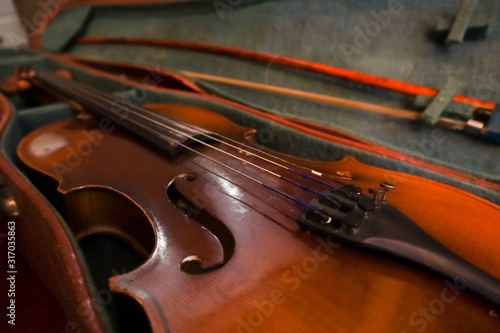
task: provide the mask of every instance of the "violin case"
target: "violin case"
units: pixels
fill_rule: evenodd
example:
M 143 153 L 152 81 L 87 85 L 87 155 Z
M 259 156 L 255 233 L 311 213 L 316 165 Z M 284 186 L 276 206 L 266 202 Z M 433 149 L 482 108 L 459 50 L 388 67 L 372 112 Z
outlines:
M 366 75 L 430 89 L 437 94 L 447 89 L 454 95 L 495 103 L 500 100 L 500 27 L 497 21 L 500 3 L 493 0 L 481 0 L 467 18 L 465 35 L 461 41 L 445 42 L 462 2 L 433 0 L 346 1 L 252 0 L 169 1 L 53 0 L 43 7 L 45 18 L 38 29 L 28 25 L 32 48 L 19 50 L 0 49 L 0 81 L 4 81 L 20 66 L 28 66 L 35 70 L 67 70 L 75 80 L 139 103 L 166 103 L 204 107 L 228 118 L 239 125 L 256 129 L 257 143 L 272 150 L 310 160 L 337 161 L 349 156 L 366 165 L 429 179 L 468 192 L 494 205 L 500 205 L 500 149 L 492 125 L 492 140 L 426 123 L 348 107 L 279 92 L 198 77 L 188 73 L 198 73 L 354 100 L 404 109 L 426 108 L 434 97 L 405 93 L 364 82 Z M 69 332 L 148 331 L 148 319 L 138 302 L 123 299 L 125 310 L 115 308 L 119 298 L 107 290 L 107 278 L 136 266 L 115 256 L 123 250 L 121 243 L 98 238 L 85 242 L 72 232 L 57 198 L 51 197 L 21 162 L 16 152 L 19 141 L 34 130 L 55 121 L 72 117 L 74 112 L 67 103 L 53 99 L 42 105 L 33 102 L 31 93 L 2 94 L 0 109 L 2 212 L 2 310 L 8 308 L 7 294 L 11 286 L 7 266 L 7 235 L 14 224 L 17 268 L 15 326 L 5 322 L 5 313 L 0 324 L 3 332 L 54 331 Z M 374 255 L 359 251 L 384 265 L 400 265 L 401 269 L 411 269 L 435 282 L 435 298 L 421 299 L 420 308 L 432 310 L 429 314 L 398 312 L 399 304 L 388 304 L 391 314 L 377 312 L 368 303 L 352 309 L 360 320 L 351 327 L 336 326 L 336 314 L 332 312 L 330 331 L 368 331 L 371 326 L 383 331 L 416 332 L 443 330 L 442 322 L 449 321 L 450 330 L 459 331 L 471 322 L 471 317 L 450 317 L 459 302 L 470 302 L 486 324 L 477 326 L 477 330 L 500 328 L 498 309 L 465 290 L 451 289 L 458 302 L 442 303 L 441 298 L 447 287 L 440 276 L 382 254 Z M 333 75 L 327 70 L 315 71 L 296 64 L 303 63 L 338 69 L 341 74 Z M 445 112 L 465 112 L 463 104 L 448 100 Z M 259 332 L 259 326 L 238 326 L 236 332 Z M 500 250 L 492 243 L 490 256 L 499 259 Z M 367 286 L 366 293 L 400 292 L 392 289 L 371 290 Z M 401 303 L 415 295 L 401 291 Z M 224 317 L 224 313 L 211 313 L 208 308 L 207 317 Z M 204 332 L 214 332 L 208 320 Z M 476 228 L 481 228 L 481 221 L 472 220 Z M 381 174 L 380 181 L 394 181 Z M 117 325 L 117 311 L 123 319 Z M 301 309 L 307 319 L 308 309 Z M 288 65 L 283 59 L 294 59 Z

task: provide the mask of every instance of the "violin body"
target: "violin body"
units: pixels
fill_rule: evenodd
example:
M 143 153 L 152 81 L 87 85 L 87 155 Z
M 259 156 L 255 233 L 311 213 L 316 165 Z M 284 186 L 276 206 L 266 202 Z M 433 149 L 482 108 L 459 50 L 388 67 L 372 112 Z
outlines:
M 214 161 L 218 161 L 287 193 L 300 193 L 307 201 L 315 197 L 252 166 L 249 161 L 271 171 L 295 177 L 275 165 L 262 161 L 243 151 L 235 154 L 249 162 L 241 162 L 227 157 L 223 152 L 235 150 L 214 142 L 219 151 L 195 144 L 199 154 L 184 148 L 173 158 L 111 124 L 104 124 L 90 117 L 77 117 L 40 128 L 24 138 L 18 147 L 18 155 L 27 166 L 57 183 L 57 191 L 64 202 L 67 222 L 78 240 L 97 234 L 112 235 L 126 242 L 144 258 L 144 262 L 131 271 L 110 277 L 109 287 L 117 295 L 124 295 L 141 305 L 152 332 L 285 332 L 382 331 L 392 332 L 461 331 L 492 332 L 500 328 L 499 317 L 492 315 L 493 306 L 461 285 L 429 270 L 389 255 L 356 248 L 302 229 L 296 221 L 303 208 Z M 350 156 L 336 162 L 311 161 L 267 151 L 294 164 L 304 166 L 331 175 L 331 182 L 356 183 L 366 194 L 369 187 L 378 187 L 381 181 L 391 181 L 397 188 L 386 200 L 452 251 L 495 277 L 500 278 L 497 241 L 500 237 L 500 208 L 492 203 L 463 191 L 422 178 L 364 165 Z M 241 127 L 210 111 L 200 108 L 175 105 L 150 105 L 147 109 L 255 147 L 254 130 Z M 307 180 L 307 187 L 321 187 Z

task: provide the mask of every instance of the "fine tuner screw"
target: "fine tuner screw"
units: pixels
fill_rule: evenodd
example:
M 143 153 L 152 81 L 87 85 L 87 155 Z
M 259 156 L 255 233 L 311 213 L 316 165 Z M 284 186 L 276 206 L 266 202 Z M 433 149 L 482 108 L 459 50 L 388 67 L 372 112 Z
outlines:
M 397 187 L 393 184 L 388 182 L 381 182 L 380 185 L 381 188 L 383 189 L 384 193 L 382 197 L 382 200 L 385 201 L 388 193 L 390 191 L 394 191 L 396 188 Z
M 376 203 L 379 201 L 384 197 L 386 192 L 384 190 L 380 189 L 373 188 L 369 188 L 368 192 L 371 194 L 373 194 L 373 199 L 375 202 Z
M 381 189 L 371 188 L 369 188 L 368 192 L 373 195 L 373 200 L 376 202 L 381 201 L 385 201 L 388 193 L 389 191 L 393 191 L 396 188 L 394 184 L 387 182 L 381 182 L 380 185 Z

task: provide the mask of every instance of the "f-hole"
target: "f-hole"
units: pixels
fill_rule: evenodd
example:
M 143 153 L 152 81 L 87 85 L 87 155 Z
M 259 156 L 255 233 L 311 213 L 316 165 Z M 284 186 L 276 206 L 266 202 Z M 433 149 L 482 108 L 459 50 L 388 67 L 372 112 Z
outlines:
M 203 209 L 203 207 L 199 207 L 183 195 L 176 187 L 176 181 L 180 180 L 193 181 L 197 178 L 196 174 L 190 173 L 178 175 L 172 179 L 166 189 L 166 194 L 171 202 L 188 218 L 198 223 L 212 233 L 217 239 L 222 247 L 223 255 L 220 261 L 214 264 L 208 266 L 204 266 L 202 256 L 198 254 L 191 254 L 186 256 L 179 264 L 182 271 L 189 274 L 201 274 L 210 272 L 221 267 L 229 261 L 234 254 L 235 244 L 235 240 L 230 230 L 220 221 Z

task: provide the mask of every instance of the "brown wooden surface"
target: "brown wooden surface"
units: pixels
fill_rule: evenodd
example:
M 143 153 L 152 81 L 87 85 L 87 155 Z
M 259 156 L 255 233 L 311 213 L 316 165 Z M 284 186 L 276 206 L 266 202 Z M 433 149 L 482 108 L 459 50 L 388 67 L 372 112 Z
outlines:
M 105 135 L 79 163 L 61 177 L 54 175 L 53 162 L 66 163 L 69 146 L 74 150 L 88 138 L 83 131 L 95 131 L 95 124 L 74 119 L 53 124 L 32 133 L 24 139 L 19 148 L 20 157 L 30 167 L 59 180 L 59 189 L 68 199 L 71 226 L 78 236 L 98 232 L 113 233 L 125 239 L 137 239 L 131 230 L 142 229 L 144 234 L 154 232 L 156 243 L 148 260 L 136 270 L 111 279 L 111 287 L 138 300 L 145 309 L 154 331 L 193 332 L 308 332 L 354 331 L 415 332 L 425 331 L 486 332 L 499 331 L 499 318 L 491 315 L 492 306 L 468 291 L 427 270 L 386 255 L 355 249 L 345 245 L 331 244 L 299 228 L 294 220 L 301 210 L 289 202 L 218 165 L 187 151 L 171 161 L 158 152 L 118 131 Z M 380 181 L 391 181 L 397 185 L 397 191 L 389 195 L 388 201 L 453 251 L 500 279 L 499 250 L 497 244 L 500 237 L 500 208 L 492 203 L 451 187 L 420 178 L 366 166 L 347 156 L 340 162 L 322 163 L 288 158 L 293 161 L 334 175 L 336 171 L 349 171 L 361 188 L 377 187 Z M 211 232 L 218 233 L 217 223 L 202 229 L 194 213 L 187 219 L 167 198 L 165 190 L 174 177 L 187 172 L 196 174 L 197 178 L 191 181 L 179 179 L 174 182 L 186 198 L 201 205 L 205 211 L 230 230 L 235 240 L 234 255 L 225 266 L 205 274 L 189 275 L 179 269 L 179 262 L 188 255 L 199 254 L 206 265 L 217 263 L 231 244 L 217 242 Z M 155 106 L 156 110 L 170 114 L 239 140 L 252 134 L 198 108 Z M 249 167 L 231 163 L 241 170 L 292 194 L 296 189 Z M 102 219 L 102 212 L 110 215 L 139 208 L 144 216 L 140 219 L 121 217 Z M 144 236 L 135 246 L 146 250 L 153 247 L 149 238 Z M 117 207 L 99 207 L 102 198 L 114 198 Z M 201 147 L 203 152 L 217 159 L 226 159 L 219 153 Z M 89 207 L 83 211 L 77 211 L 77 207 Z M 265 165 L 276 172 L 276 167 Z

